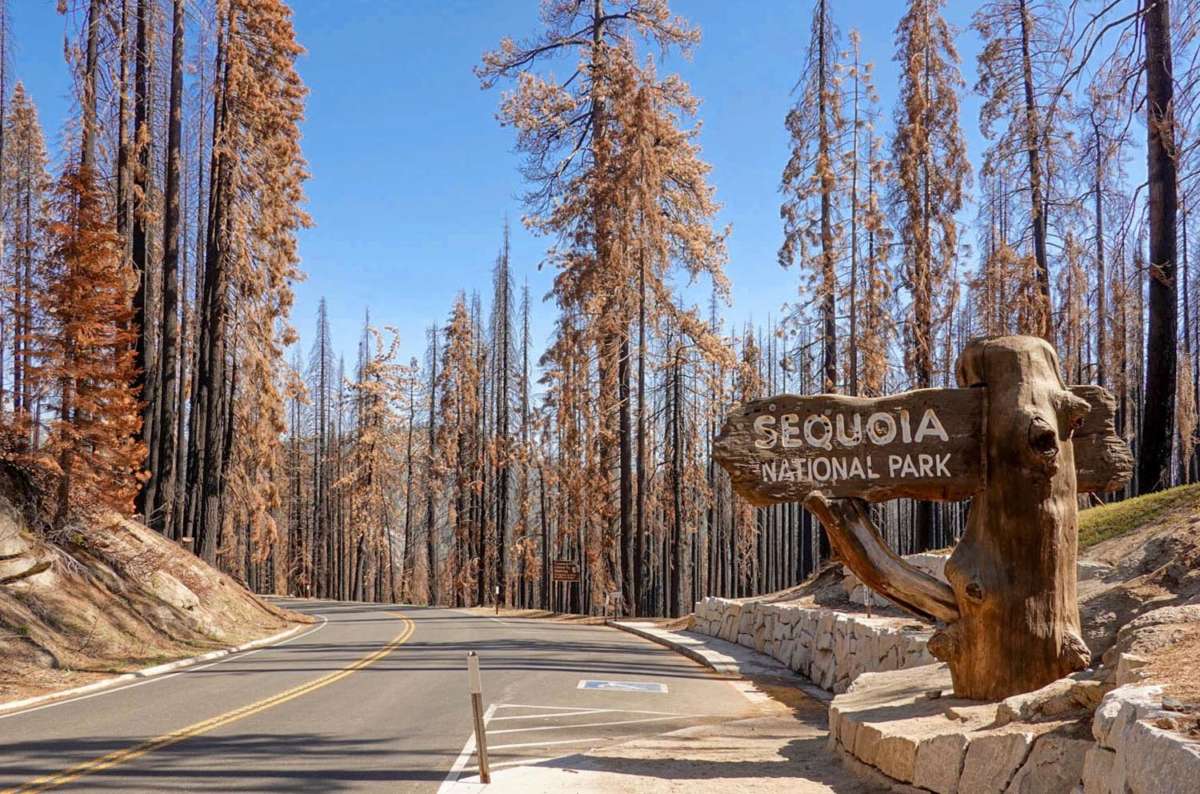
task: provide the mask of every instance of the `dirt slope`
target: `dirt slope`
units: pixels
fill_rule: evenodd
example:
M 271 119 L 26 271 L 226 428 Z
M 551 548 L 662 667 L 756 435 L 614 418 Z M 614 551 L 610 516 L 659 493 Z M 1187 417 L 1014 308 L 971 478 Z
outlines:
M 254 597 L 244 587 L 146 527 L 113 514 L 47 537 L 30 529 L 37 516 L 35 493 L 19 473 L 0 463 L 0 702 L 85 683 L 126 671 L 267 636 L 309 619 L 277 608 Z
M 1096 658 L 1113 646 L 1120 628 L 1139 616 L 1158 608 L 1200 603 L 1200 484 L 1179 487 L 1156 494 L 1082 511 L 1080 515 L 1081 548 L 1080 559 L 1086 563 L 1087 576 L 1080 581 L 1081 617 L 1087 642 Z

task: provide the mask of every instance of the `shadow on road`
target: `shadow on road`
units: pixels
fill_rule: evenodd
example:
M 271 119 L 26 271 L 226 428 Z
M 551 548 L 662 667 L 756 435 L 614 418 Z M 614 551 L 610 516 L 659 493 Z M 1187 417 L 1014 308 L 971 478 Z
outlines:
M 226 736 L 201 736 L 157 750 L 131 764 L 116 765 L 111 770 L 91 773 L 76 784 L 87 791 L 173 790 L 226 792 L 235 791 L 321 792 L 359 789 L 366 785 L 387 791 L 388 784 L 441 782 L 445 770 L 397 769 L 407 756 L 419 756 L 423 763 L 435 752 L 428 749 L 401 750 L 381 747 L 381 740 L 358 740 L 317 733 L 240 733 Z M 5 742 L 7 760 L 0 776 L 4 785 L 22 783 L 53 771 L 45 764 L 50 758 L 55 771 L 129 747 L 129 741 L 88 739 L 73 741 L 67 754 L 58 742 Z

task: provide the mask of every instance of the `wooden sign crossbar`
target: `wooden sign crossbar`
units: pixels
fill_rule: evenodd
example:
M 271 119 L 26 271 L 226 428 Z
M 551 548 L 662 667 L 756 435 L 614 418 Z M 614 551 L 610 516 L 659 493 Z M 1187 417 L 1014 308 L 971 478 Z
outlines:
M 781 395 L 745 403 L 732 412 L 716 442 L 714 456 L 730 474 L 735 491 L 756 505 L 803 501 L 814 490 L 831 497 L 852 496 L 875 502 L 901 497 L 931 500 L 959 500 L 969 498 L 984 486 L 986 471 L 984 417 L 987 387 L 918 390 L 879 398 L 866 398 L 837 395 Z M 1128 479 L 1130 459 L 1114 430 L 1115 401 L 1105 390 L 1092 386 L 1074 386 L 1069 390 L 1092 406 L 1073 436 L 1078 492 L 1106 491 Z

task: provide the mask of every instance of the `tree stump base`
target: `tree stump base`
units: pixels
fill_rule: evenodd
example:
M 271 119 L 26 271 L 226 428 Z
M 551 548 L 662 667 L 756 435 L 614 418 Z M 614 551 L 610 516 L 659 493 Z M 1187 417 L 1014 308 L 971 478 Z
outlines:
M 933 636 L 930 652 L 950 665 L 956 696 L 990 700 L 1034 690 L 1089 665 L 1090 653 L 1080 634 L 1076 570 L 1078 531 L 1076 471 L 1071 437 L 1092 407 L 1067 389 L 1061 378 L 1056 355 L 1048 343 L 1036 337 L 1005 337 L 972 342 L 959 359 L 957 376 L 960 387 L 986 387 L 988 396 L 985 417 L 985 488 L 972 500 L 966 531 L 945 567 L 961 617 Z

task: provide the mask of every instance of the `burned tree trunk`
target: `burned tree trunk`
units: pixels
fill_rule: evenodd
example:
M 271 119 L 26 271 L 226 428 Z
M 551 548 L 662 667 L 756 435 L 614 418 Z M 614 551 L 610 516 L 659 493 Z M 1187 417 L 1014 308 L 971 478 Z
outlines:
M 1090 410 L 1089 404 L 1069 391 L 1060 379 L 1057 357 L 1047 342 L 1030 337 L 1007 337 L 973 343 L 963 352 L 957 369 L 960 386 L 986 387 L 988 396 L 984 436 L 987 473 L 983 489 L 973 500 L 965 534 L 947 564 L 946 571 L 962 617 L 935 635 L 930 644 L 931 653 L 949 663 L 957 696 L 991 700 L 1036 689 L 1088 665 L 1090 653 L 1080 635 L 1076 574 L 1077 540 L 1076 472 L 1072 436 Z

